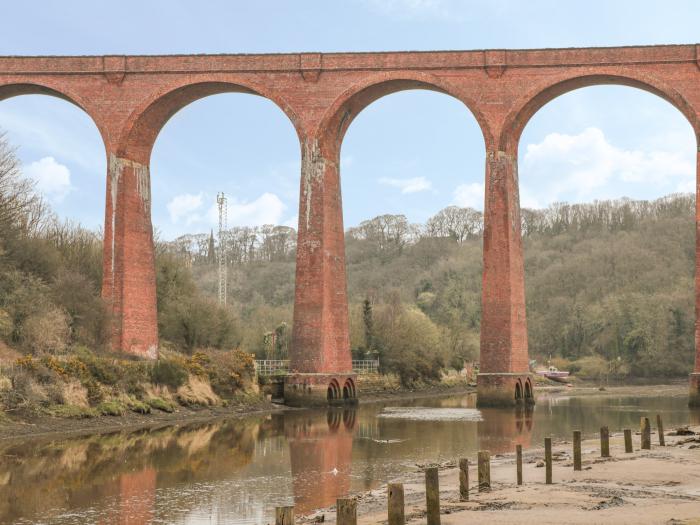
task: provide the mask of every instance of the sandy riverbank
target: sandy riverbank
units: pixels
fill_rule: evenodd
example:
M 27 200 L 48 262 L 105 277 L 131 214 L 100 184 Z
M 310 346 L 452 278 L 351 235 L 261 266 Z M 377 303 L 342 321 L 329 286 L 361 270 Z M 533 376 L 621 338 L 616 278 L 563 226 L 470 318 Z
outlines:
M 545 485 L 545 469 L 537 466 L 544 453 L 542 448 L 524 451 L 523 485 L 518 487 L 515 482 L 515 457 L 510 455 L 491 458 L 492 491 L 476 493 L 476 466 L 470 468 L 471 495 L 469 502 L 460 503 L 458 471 L 454 465 L 441 465 L 440 474 L 442 525 L 461 525 L 470 523 L 533 524 L 595 524 L 599 523 L 672 524 L 700 524 L 700 426 L 690 427 L 696 434 L 692 436 L 666 436 L 666 447 L 658 447 L 658 435 L 652 434 L 652 451 L 640 451 L 640 436 L 633 435 L 634 453 L 625 455 L 622 433 L 611 435 L 611 458 L 600 458 L 598 439 L 583 440 L 583 471 L 573 472 L 570 442 L 561 442 L 554 445 L 553 485 Z M 402 479 L 406 495 L 406 522 L 410 524 L 425 523 L 425 503 L 424 480 L 422 472 L 415 472 Z M 386 488 L 358 496 L 358 523 L 362 525 L 386 523 Z M 335 523 L 334 510 L 322 510 L 326 522 Z M 301 522 L 311 522 L 313 518 Z

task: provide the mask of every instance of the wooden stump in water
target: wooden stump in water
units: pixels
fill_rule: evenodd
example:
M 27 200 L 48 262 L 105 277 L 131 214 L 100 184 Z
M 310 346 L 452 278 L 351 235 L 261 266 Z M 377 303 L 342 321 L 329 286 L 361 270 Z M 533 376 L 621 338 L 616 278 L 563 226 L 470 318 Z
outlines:
M 656 418 L 657 420 L 657 425 L 659 440 L 659 445 L 661 446 L 665 446 L 665 439 L 663 425 L 662 419 L 660 414 L 657 414 Z
M 468 459 L 464 458 L 459 460 L 459 469 L 460 491 L 460 501 L 469 501 L 469 475 L 468 468 L 469 464 Z
M 641 432 L 641 449 L 651 450 L 651 429 L 650 422 L 648 417 L 642 417 L 640 422 Z
M 516 447 L 516 477 L 517 485 L 522 485 L 523 481 L 522 472 L 522 445 L 518 444 Z
M 404 489 L 402 484 L 398 483 L 390 483 L 388 486 L 388 525 L 405 525 L 404 508 Z
M 439 489 L 439 475 L 438 470 L 435 466 L 431 468 L 427 468 L 425 472 L 426 494 L 427 522 L 428 525 L 440 525 L 440 512 Z
M 545 462 L 546 480 L 546 484 L 552 484 L 552 441 L 550 436 L 545 439 Z
M 609 440 L 609 430 L 607 426 L 600 427 L 601 457 L 610 457 Z
M 357 501 L 354 499 L 338 499 L 336 507 L 337 511 L 337 516 L 336 521 L 337 525 L 357 525 Z
M 625 453 L 632 453 L 633 451 L 632 438 L 632 433 L 631 429 L 626 429 L 625 428 L 624 433 Z
M 490 455 L 489 451 L 478 451 L 478 488 L 479 492 L 490 490 L 491 486 L 490 473 Z
M 295 521 L 294 516 L 294 506 L 289 506 L 287 507 L 277 507 L 275 514 L 275 525 L 294 525 Z
M 573 467 L 574 471 L 582 471 L 582 460 L 581 443 L 582 435 L 581 431 L 578 430 L 573 432 Z

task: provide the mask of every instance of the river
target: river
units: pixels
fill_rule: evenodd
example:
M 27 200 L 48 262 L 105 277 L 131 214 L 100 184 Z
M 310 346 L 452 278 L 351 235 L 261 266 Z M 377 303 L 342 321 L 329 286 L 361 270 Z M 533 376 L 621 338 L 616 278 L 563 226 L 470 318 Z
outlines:
M 585 435 L 594 435 L 602 425 L 608 425 L 612 432 L 639 427 L 640 416 L 662 414 L 666 427 L 698 423 L 700 413 L 689 411 L 681 388 L 658 395 L 607 394 L 603 395 L 540 395 L 535 409 L 475 409 L 475 396 L 467 395 L 365 404 L 354 410 L 299 410 L 269 415 L 131 432 L 122 432 L 76 438 L 0 444 L 0 519 L 1 523 L 100 524 L 266 524 L 274 521 L 271 517 L 275 506 L 294 504 L 299 515 L 334 503 L 336 498 L 380 487 L 389 480 L 397 480 L 420 464 L 473 457 L 478 449 L 489 449 L 493 455 L 512 452 L 516 443 L 526 448 L 541 446 L 544 437 L 570 438 L 572 429 L 582 429 Z

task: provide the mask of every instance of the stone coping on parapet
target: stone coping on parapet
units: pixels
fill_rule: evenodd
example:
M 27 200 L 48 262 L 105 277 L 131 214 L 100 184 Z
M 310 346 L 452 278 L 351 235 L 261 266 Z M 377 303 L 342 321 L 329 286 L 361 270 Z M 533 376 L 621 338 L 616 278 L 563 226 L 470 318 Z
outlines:
M 417 69 L 426 70 L 483 68 L 492 65 L 502 65 L 510 68 L 571 67 L 591 65 L 619 65 L 700 63 L 700 43 L 605 47 L 582 47 L 519 49 L 492 49 L 470 50 L 339 52 L 322 53 L 318 52 L 255 54 L 195 54 L 151 55 L 19 56 L 0 56 L 0 73 L 29 74 L 88 74 L 103 73 L 115 60 L 124 61 L 119 70 L 131 74 L 221 72 L 293 72 L 312 69 L 327 72 L 339 71 Z

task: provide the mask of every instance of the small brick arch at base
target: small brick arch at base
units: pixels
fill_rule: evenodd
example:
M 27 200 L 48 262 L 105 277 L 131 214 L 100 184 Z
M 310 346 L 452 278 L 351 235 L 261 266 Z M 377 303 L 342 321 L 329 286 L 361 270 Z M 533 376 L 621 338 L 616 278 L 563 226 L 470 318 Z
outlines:
M 356 376 L 352 374 L 290 374 L 285 377 L 284 386 L 284 403 L 291 406 L 317 406 L 340 405 L 352 405 L 357 403 L 358 399 L 356 383 Z

